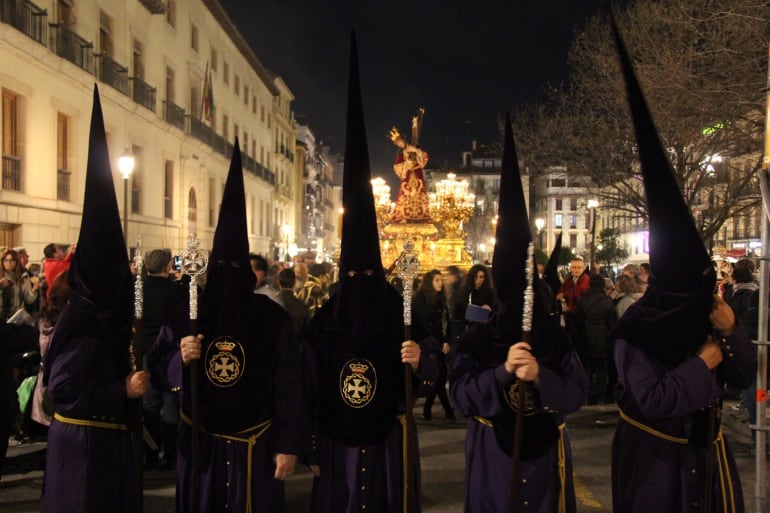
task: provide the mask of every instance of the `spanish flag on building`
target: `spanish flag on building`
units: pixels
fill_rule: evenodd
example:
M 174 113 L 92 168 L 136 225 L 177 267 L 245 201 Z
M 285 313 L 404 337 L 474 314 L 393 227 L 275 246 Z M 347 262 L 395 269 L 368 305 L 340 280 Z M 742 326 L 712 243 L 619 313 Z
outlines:
M 207 68 L 207 72 L 204 78 L 203 98 L 202 121 L 211 124 L 215 109 L 213 95 L 213 91 L 211 75 L 211 71 Z

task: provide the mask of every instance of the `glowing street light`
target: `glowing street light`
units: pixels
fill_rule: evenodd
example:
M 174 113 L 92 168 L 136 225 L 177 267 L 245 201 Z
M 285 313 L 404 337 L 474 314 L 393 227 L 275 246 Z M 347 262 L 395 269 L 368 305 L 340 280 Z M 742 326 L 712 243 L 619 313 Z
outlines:
M 126 242 L 128 241 L 127 234 L 128 217 L 127 213 L 128 197 L 128 181 L 135 167 L 135 156 L 127 147 L 118 158 L 118 166 L 124 182 L 124 192 L 123 215 L 123 231 Z

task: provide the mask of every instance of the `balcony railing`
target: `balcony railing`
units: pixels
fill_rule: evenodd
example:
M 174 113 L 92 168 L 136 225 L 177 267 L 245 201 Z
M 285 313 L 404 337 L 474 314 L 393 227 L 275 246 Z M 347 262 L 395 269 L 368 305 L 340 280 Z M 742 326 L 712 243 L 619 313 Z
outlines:
M 140 3 L 152 14 L 162 14 L 166 12 L 166 5 L 165 1 L 161 0 L 140 0 Z
M 107 55 L 98 55 L 100 63 L 98 76 L 101 81 L 111 86 L 127 96 L 129 95 L 128 78 L 128 68 L 121 65 Z
M 93 44 L 87 41 L 68 28 L 61 24 L 51 24 L 50 48 L 58 55 L 68 60 L 82 69 L 92 74 L 94 73 L 94 65 Z
M 131 83 L 131 96 L 134 101 L 135 102 L 154 112 L 156 107 L 156 89 L 150 86 L 137 76 L 128 78 Z
M 21 191 L 21 175 L 22 159 L 16 156 L 3 155 L 2 160 L 2 188 L 8 190 Z
M 207 125 L 205 123 L 194 117 L 190 116 L 190 135 L 203 142 L 211 146 L 214 134 L 213 130 Z
M 71 172 L 65 170 L 57 169 L 57 200 L 70 201 L 70 190 Z
M 214 134 L 212 137 L 211 144 L 212 148 L 221 154 L 226 156 L 226 142 L 224 138 L 218 134 Z
M 171 124 L 184 131 L 185 129 L 185 110 L 172 102 L 164 101 L 164 119 Z
M 45 45 L 47 33 L 46 28 L 46 23 L 47 11 L 26 0 L 0 0 L 0 21 L 8 24 L 12 26 L 39 43 Z

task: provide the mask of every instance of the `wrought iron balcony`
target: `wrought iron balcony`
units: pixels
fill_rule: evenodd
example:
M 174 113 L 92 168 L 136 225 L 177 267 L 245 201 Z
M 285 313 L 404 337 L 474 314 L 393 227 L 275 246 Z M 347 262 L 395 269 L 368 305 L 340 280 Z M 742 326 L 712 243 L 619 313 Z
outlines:
M 138 0 L 151 14 L 162 14 L 166 12 L 166 2 L 162 0 Z
M 218 152 L 223 155 L 226 155 L 226 142 L 224 138 L 218 134 L 214 134 L 212 137 L 211 146 Z
M 70 189 L 71 173 L 70 171 L 58 169 L 57 172 L 57 200 L 70 201 Z
M 168 101 L 164 101 L 164 119 L 169 123 L 184 131 L 185 129 L 185 110 L 172 102 Z
M 4 155 L 2 157 L 2 188 L 7 190 L 21 191 L 21 177 L 22 159 L 16 156 Z
M 128 68 L 121 65 L 109 56 L 102 54 L 98 54 L 99 62 L 99 71 L 98 75 L 100 80 L 116 89 L 127 96 L 129 95 L 128 76 Z
M 134 101 L 152 111 L 155 112 L 156 102 L 156 88 L 151 87 L 138 77 L 137 76 L 128 78 L 131 83 L 131 96 Z
M 93 75 L 94 65 L 93 43 L 87 41 L 65 26 L 61 24 L 50 24 L 51 29 L 50 48 L 58 55 L 64 58 Z
M 0 21 L 7 23 L 41 44 L 46 45 L 47 28 L 46 21 L 47 11 L 27 0 L 0 0 Z
M 196 118 L 190 115 L 190 135 L 203 142 L 210 146 L 214 146 L 212 144 L 213 138 L 215 134 L 211 128 L 203 122 Z

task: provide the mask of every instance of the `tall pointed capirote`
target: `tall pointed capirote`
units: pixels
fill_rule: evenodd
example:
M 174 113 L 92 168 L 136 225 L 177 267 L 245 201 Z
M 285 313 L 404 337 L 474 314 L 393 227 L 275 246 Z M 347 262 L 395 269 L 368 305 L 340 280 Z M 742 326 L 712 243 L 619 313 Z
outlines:
M 686 292 L 699 287 L 704 271 L 711 266 L 709 255 L 697 230 L 689 209 L 685 203 L 667 154 L 657 132 L 645 98 L 633 69 L 629 55 L 613 18 L 612 26 L 626 87 L 628 100 L 636 136 L 648 210 L 650 239 L 650 264 L 654 282 L 666 290 Z
M 532 239 L 522 182 L 513 135 L 510 116 L 506 113 L 497 224 L 496 229 L 492 272 L 497 324 L 506 332 L 511 329 L 510 334 L 520 337 L 523 302 L 523 293 L 526 286 L 525 266 L 527 257 L 527 248 Z
M 248 258 L 249 250 L 243 172 L 241 154 L 238 138 L 236 136 L 227 178 L 223 192 L 222 201 L 212 247 L 211 261 L 239 262 L 250 269 Z
M 82 219 L 76 250 L 72 259 L 69 276 L 72 292 L 88 299 L 97 305 L 98 310 L 108 310 L 130 319 L 132 304 L 130 297 L 132 287 L 127 250 L 124 238 L 111 168 L 101 104 L 98 89 L 95 84 L 93 92 L 93 105 L 90 129 Z
M 544 269 L 544 280 L 550 287 L 554 295 L 557 294 L 561 286 L 561 282 L 558 275 L 558 266 L 562 248 L 562 238 L 563 232 L 560 232 L 556 240 L 553 250 L 550 255 L 547 263 Z
M 353 31 L 351 37 L 350 60 L 348 90 L 347 119 L 342 192 L 343 208 L 340 272 L 343 277 L 347 272 L 369 270 L 384 277 L 381 259 L 374 201 L 371 185 L 371 175 L 359 77 L 357 37 Z
M 709 317 L 712 307 L 716 277 L 707 252 L 677 184 L 672 167 L 658 135 L 646 102 L 614 19 L 612 26 L 624 79 L 637 142 L 648 209 L 650 232 L 650 256 L 651 274 L 644 296 L 631 305 L 616 326 L 614 336 L 640 348 L 664 365 L 674 366 L 691 357 L 712 330 Z

